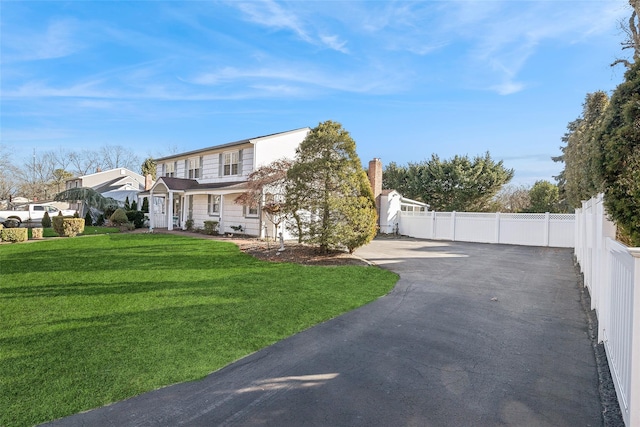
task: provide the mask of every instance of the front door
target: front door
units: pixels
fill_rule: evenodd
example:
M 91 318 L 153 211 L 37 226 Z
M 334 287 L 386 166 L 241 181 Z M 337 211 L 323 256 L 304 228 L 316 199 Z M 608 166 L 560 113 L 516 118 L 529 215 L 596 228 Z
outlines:
M 173 216 L 173 223 L 174 227 L 180 227 L 181 223 L 181 218 L 180 211 L 181 213 L 180 201 L 180 197 L 174 197 Z

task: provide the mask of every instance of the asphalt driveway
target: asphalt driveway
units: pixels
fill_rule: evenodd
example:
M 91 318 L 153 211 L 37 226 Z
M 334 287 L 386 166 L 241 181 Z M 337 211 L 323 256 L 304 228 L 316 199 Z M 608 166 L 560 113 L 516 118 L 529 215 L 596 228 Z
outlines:
M 579 281 L 573 266 L 571 250 L 561 249 L 399 239 L 382 239 L 360 249 L 357 254 L 401 275 L 395 290 L 371 304 L 289 338 L 222 369 L 199 381 L 175 385 L 50 424 L 62 426 L 166 426 L 185 425 L 208 426 L 234 425 L 245 426 L 598 426 L 602 424 L 596 365 L 588 334 L 586 316 L 581 307 Z

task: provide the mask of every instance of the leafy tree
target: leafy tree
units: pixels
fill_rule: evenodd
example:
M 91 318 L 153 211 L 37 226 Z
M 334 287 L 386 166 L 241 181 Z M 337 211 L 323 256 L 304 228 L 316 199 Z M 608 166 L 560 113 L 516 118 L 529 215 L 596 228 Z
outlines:
M 625 81 L 618 86 L 612 95 L 609 107 L 602 128 L 600 158 L 600 172 L 604 182 L 605 206 L 609 214 L 632 245 L 640 247 L 640 63 L 634 63 L 625 74 Z
M 405 196 L 414 199 L 430 204 L 432 209 L 443 211 L 481 211 L 488 210 L 491 206 L 491 201 L 502 186 L 511 180 L 514 173 L 513 169 L 505 169 L 502 161 L 494 162 L 488 152 L 483 156 L 475 156 L 472 161 L 468 156 L 456 156 L 450 160 L 441 160 L 435 153 L 429 160 L 418 163 L 410 163 L 404 169 L 393 164 L 391 179 L 388 173 L 388 167 L 383 176 L 387 174 L 387 182 L 396 181 L 400 188 L 394 188 Z
M 290 211 L 296 213 L 299 237 L 304 241 L 319 245 L 320 249 L 325 252 L 333 248 L 347 247 L 350 252 L 367 243 L 376 235 L 376 212 L 375 203 L 370 185 L 356 152 L 356 144 L 347 131 L 337 122 L 327 121 L 320 124 L 311 131 L 297 149 L 295 161 L 287 174 L 286 196 Z
M 565 163 L 563 171 L 556 178 L 560 191 L 560 197 L 570 208 L 581 207 L 581 201 L 589 199 L 601 191 L 602 187 L 602 179 L 600 175 L 599 164 L 600 139 L 602 126 L 609 103 L 609 97 L 605 92 L 597 91 L 586 96 L 581 116 L 567 125 L 568 131 L 561 140 L 567 145 L 561 148 L 563 155 L 551 158 L 555 161 Z
M 528 212 L 548 212 L 552 213 L 559 212 L 559 190 L 557 185 L 545 180 L 535 181 L 533 186 L 529 191 L 530 206 L 527 209 Z
M 149 157 L 149 158 L 145 159 L 141 166 L 141 171 L 143 176 L 150 174 L 153 180 L 156 180 L 157 168 L 157 166 L 153 158 Z

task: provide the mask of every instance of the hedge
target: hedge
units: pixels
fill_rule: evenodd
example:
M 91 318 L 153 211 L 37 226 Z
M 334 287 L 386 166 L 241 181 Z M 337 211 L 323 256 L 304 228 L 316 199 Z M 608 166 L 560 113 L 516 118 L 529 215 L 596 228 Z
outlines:
M 61 237 L 74 237 L 84 231 L 85 223 L 84 218 L 67 218 L 59 216 L 54 216 L 52 219 L 54 231 Z

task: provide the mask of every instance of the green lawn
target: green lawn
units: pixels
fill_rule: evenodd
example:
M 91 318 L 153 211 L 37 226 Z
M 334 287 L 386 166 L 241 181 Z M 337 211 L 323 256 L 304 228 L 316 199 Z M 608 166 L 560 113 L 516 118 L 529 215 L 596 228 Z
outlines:
M 231 243 L 160 234 L 111 234 L 86 238 L 82 237 L 0 246 L 0 426 L 31 425 L 103 405 L 172 383 L 197 379 L 229 363 L 292 334 L 369 302 L 388 292 L 398 279 L 393 273 L 373 267 L 317 267 L 262 262 L 242 253 Z

